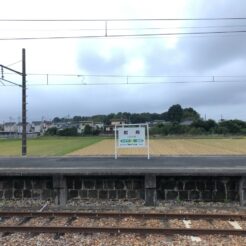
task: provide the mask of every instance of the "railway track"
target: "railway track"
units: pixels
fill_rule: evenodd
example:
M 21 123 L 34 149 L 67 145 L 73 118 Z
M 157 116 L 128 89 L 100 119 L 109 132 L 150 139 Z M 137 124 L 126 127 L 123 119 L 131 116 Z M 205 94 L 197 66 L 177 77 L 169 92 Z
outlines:
M 96 233 L 100 232 L 107 233 L 129 233 L 152 234 L 159 234 L 172 235 L 176 234 L 197 236 L 204 235 L 246 235 L 246 214 L 206 214 L 176 213 L 126 213 L 104 212 L 0 212 L 0 232 L 5 233 L 25 232 L 38 233 Z M 208 225 L 209 226 L 197 226 L 197 222 Z M 174 220 L 177 225 L 172 225 Z M 222 226 L 216 222 L 221 222 Z

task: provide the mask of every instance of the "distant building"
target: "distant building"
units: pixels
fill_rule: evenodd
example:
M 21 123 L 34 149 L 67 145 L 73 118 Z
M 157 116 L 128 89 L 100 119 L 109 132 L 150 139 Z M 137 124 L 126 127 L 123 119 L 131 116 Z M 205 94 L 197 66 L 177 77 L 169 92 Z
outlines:
M 7 132 L 10 133 L 16 133 L 18 132 L 18 128 L 16 123 L 14 122 L 6 122 L 6 124 L 5 122 L 3 126 L 3 130 L 6 134 Z
M 153 127 L 159 125 L 166 125 L 171 123 L 169 121 L 161 120 L 155 120 L 149 123 L 149 127 Z
M 95 122 L 94 124 L 94 128 L 99 129 L 103 129 L 104 127 L 104 123 L 100 122 Z
M 53 122 L 52 127 L 55 127 L 59 130 L 63 130 L 67 128 L 70 128 L 71 127 L 70 122 L 56 122 L 58 123 L 54 123 Z
M 83 133 L 86 126 L 87 125 L 88 125 L 93 128 L 94 124 L 93 121 L 82 121 L 78 123 L 78 129 L 77 130 L 79 134 Z
M 127 124 L 127 121 L 124 119 L 119 119 L 115 118 L 111 120 L 111 124 L 106 126 L 104 126 L 105 132 L 105 133 L 109 134 L 113 134 L 114 132 L 115 126 L 126 124 Z
M 32 132 L 39 134 L 42 134 L 44 131 L 44 123 L 41 121 L 33 121 L 32 124 Z
M 86 125 L 90 126 L 93 130 L 99 129 L 99 130 L 103 129 L 104 125 L 102 122 L 85 121 L 80 121 L 82 122 L 79 122 L 77 130 L 79 134 L 83 133 L 86 126 Z
M 193 122 L 193 120 L 185 120 L 181 122 L 180 125 L 186 126 L 190 126 Z
M 26 125 L 26 133 L 31 133 L 32 131 L 31 132 L 32 126 L 31 124 L 27 122 Z M 17 126 L 17 133 L 20 134 L 22 133 L 22 128 L 23 130 L 22 123 L 18 123 Z
M 118 119 L 116 118 L 111 120 L 111 124 L 112 126 L 125 124 L 128 122 L 124 119 Z

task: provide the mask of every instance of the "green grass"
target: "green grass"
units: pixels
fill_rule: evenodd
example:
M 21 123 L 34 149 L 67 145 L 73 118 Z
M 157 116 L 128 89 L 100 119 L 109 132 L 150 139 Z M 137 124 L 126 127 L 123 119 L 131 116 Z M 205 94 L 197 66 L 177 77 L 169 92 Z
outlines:
M 83 148 L 98 142 L 104 139 L 106 139 L 102 137 L 41 137 L 33 139 L 27 139 L 27 156 L 60 156 L 65 155 L 76 150 Z M 0 156 L 21 156 L 21 139 L 0 139 Z

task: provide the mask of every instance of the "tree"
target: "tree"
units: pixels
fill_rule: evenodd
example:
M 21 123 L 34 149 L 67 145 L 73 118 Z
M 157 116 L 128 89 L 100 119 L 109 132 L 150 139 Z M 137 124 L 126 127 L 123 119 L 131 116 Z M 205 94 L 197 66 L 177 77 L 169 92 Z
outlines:
M 224 121 L 219 124 L 220 127 L 223 127 L 229 130 L 227 131 L 232 134 L 238 134 L 245 131 L 242 130 L 246 128 L 245 125 L 246 125 L 245 122 L 238 120 L 227 120 L 229 121 Z
M 54 124 L 55 123 L 61 122 L 61 119 L 59 117 L 55 117 L 53 120 Z
M 179 123 L 181 120 L 183 116 L 183 111 L 182 107 L 178 104 L 172 106 L 168 109 L 167 116 L 168 120 L 174 123 Z
M 204 129 L 204 131 L 208 133 L 209 131 L 210 133 L 216 131 L 217 126 L 218 126 L 216 122 L 215 121 L 210 119 L 206 121 L 200 119 L 195 121 L 191 124 L 191 127 L 200 128 L 200 129 Z
M 84 132 L 83 130 L 84 135 L 92 135 L 92 127 L 89 125 L 85 125 Z
M 70 127 L 72 128 L 68 128 L 61 130 L 58 131 L 58 135 L 63 136 L 76 136 L 78 135 L 76 127 Z
M 78 122 L 82 120 L 81 116 L 74 116 L 72 120 L 74 122 Z
M 52 136 L 57 135 L 57 128 L 56 127 L 52 127 L 48 129 L 47 130 L 45 133 L 45 135 L 49 135 Z
M 191 108 L 184 108 L 183 110 L 183 114 L 182 119 L 185 120 L 194 120 L 192 121 L 200 119 L 200 117 L 199 113 L 194 110 L 194 109 L 190 107 Z

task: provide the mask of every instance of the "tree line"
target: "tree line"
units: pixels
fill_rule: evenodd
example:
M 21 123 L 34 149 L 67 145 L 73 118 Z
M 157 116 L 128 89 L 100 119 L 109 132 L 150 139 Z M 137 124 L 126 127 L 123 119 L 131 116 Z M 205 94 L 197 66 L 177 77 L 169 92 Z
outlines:
M 199 113 L 191 107 L 187 108 L 182 108 L 181 105 L 177 104 L 170 107 L 166 112 L 160 113 L 133 113 L 125 112 L 113 113 L 106 115 L 96 115 L 88 117 L 84 116 L 75 116 L 71 119 L 54 117 L 53 123 L 67 122 L 78 123 L 82 121 L 86 121 L 101 122 L 105 125 L 110 125 L 111 121 L 115 119 L 120 119 L 124 120 L 128 123 L 151 123 L 150 134 L 153 135 L 200 135 L 213 134 L 228 135 L 226 134 L 235 135 L 246 135 L 246 122 L 239 120 L 224 120 L 217 122 L 211 119 L 206 120 L 201 118 Z M 70 135 L 78 135 L 75 127 L 71 127 L 70 129 L 62 129 L 64 130 L 53 129 L 49 130 L 48 134 L 53 135 L 69 136 Z M 82 135 L 96 135 L 103 133 L 104 129 L 92 129 L 88 124 L 83 132 Z
M 158 120 L 174 122 L 179 122 L 185 120 L 193 120 L 200 119 L 200 116 L 198 112 L 197 112 L 192 108 L 185 108 L 183 109 L 179 104 L 171 106 L 168 110 L 168 111 L 158 114 L 159 113 L 150 113 L 146 112 L 142 113 L 133 113 L 125 112 L 111 113 L 107 115 L 82 116 L 75 116 L 71 119 L 63 117 L 64 118 L 55 117 L 52 122 L 55 123 L 59 123 L 72 122 L 74 123 L 84 121 L 102 122 L 106 125 L 110 125 L 111 121 L 114 119 L 122 119 L 129 123 L 144 123 L 156 121 Z
M 156 126 L 152 127 L 150 130 L 150 134 L 153 135 L 166 135 L 164 136 L 171 135 L 209 135 L 213 134 L 222 135 L 246 135 L 246 122 L 239 120 L 230 120 L 222 121 L 218 123 L 211 119 L 207 120 L 199 119 L 193 122 L 189 125 L 184 125 L 176 123 L 170 123 L 172 122 L 165 124 L 161 123 Z

